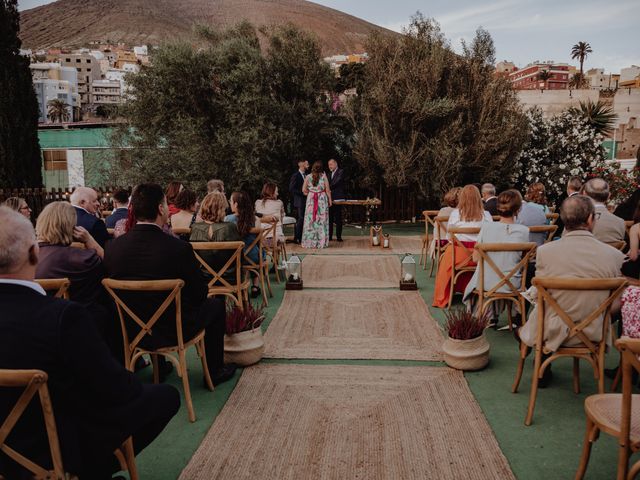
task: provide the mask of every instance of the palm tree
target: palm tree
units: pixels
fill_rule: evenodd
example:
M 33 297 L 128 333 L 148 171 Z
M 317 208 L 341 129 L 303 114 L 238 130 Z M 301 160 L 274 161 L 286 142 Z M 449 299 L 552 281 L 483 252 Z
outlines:
M 573 112 L 582 115 L 593 128 L 600 134 L 605 135 L 609 133 L 614 129 L 616 121 L 618 117 L 610 106 L 600 100 L 594 103 L 591 99 L 587 101 L 579 103 L 579 108 L 574 107 L 570 109 Z
M 544 86 L 541 88 L 547 88 L 547 81 L 552 78 L 552 74 L 547 70 L 541 70 L 538 74 L 537 78 L 539 79 L 537 80 L 544 82 Z
M 580 41 L 572 47 L 571 54 L 571 59 L 579 59 L 580 65 L 580 74 L 583 75 L 583 65 L 584 61 L 588 55 L 588 54 L 592 53 L 591 47 L 588 43 Z
M 51 99 L 47 104 L 48 108 L 47 113 L 49 119 L 53 122 L 68 122 L 70 119 L 69 110 L 69 105 L 62 100 L 58 99 Z
M 576 72 L 572 77 L 569 83 L 569 88 L 576 89 L 588 88 L 588 84 L 585 75 L 580 73 L 581 72 Z

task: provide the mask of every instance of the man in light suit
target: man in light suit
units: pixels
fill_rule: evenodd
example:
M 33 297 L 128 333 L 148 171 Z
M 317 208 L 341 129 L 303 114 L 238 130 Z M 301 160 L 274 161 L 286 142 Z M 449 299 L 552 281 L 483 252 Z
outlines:
M 609 243 L 613 242 L 624 241 L 626 232 L 624 220 L 609 212 L 606 206 L 606 202 L 608 201 L 610 194 L 608 183 L 604 180 L 600 178 L 594 178 L 585 183 L 584 188 L 584 193 L 593 200 L 595 207 L 595 211 L 596 221 L 593 233 L 596 238 L 602 242 Z
M 306 172 L 309 167 L 309 162 L 306 160 L 300 160 L 297 162 L 298 170 L 291 176 L 289 184 L 289 191 L 291 195 L 291 201 L 293 208 L 297 210 L 297 219 L 295 227 L 294 242 L 299 244 L 301 242 L 304 223 L 304 219 L 306 207 L 306 197 L 303 192 L 303 188 Z
M 597 224 L 595 207 L 588 197 L 581 195 L 576 195 L 565 200 L 562 205 L 561 212 L 566 232 L 562 239 L 540 246 L 537 251 L 536 277 L 612 278 L 621 276 L 621 267 L 625 257 L 620 251 L 597 240 L 592 232 Z M 572 319 L 576 320 L 584 318 L 594 311 L 608 296 L 608 292 L 553 291 L 552 295 L 559 305 Z M 548 309 L 546 313 L 544 339 L 547 350 L 556 351 L 568 338 L 569 328 L 554 310 Z M 528 346 L 534 346 L 537 333 L 537 309 L 534 307 L 526 324 L 518 330 L 519 337 Z M 591 323 L 583 332 L 593 341 L 601 341 L 602 319 Z M 574 337 L 566 344 L 570 346 L 578 343 L 579 339 Z
M 345 182 L 344 170 L 339 168 L 337 161 L 335 159 L 331 159 L 328 163 L 330 172 L 329 176 L 331 195 L 333 201 L 346 199 L 345 190 L 344 186 Z M 342 231 L 343 227 L 342 218 L 342 205 L 337 205 L 333 204 L 329 209 L 329 240 L 332 240 L 334 223 L 336 228 L 336 239 L 338 242 L 342 242 Z

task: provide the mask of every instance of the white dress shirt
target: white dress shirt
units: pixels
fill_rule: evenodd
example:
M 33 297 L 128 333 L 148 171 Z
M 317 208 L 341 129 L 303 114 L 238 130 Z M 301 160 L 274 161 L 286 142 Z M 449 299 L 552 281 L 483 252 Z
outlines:
M 37 282 L 17 279 L 12 279 L 4 278 L 0 280 L 0 284 L 5 284 L 18 285 L 30 288 L 39 293 L 46 296 L 46 292 Z

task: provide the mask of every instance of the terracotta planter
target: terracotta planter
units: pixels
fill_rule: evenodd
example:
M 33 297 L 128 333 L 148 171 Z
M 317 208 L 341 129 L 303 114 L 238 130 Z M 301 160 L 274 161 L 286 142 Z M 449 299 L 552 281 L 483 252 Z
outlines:
M 490 345 L 486 338 L 484 331 L 483 334 L 473 339 L 463 340 L 452 339 L 447 337 L 442 347 L 445 363 L 451 367 L 460 370 L 466 371 L 479 370 L 483 368 L 488 364 L 489 360 Z
M 230 335 L 225 335 L 224 340 L 224 359 L 225 363 L 234 363 L 243 366 L 249 366 L 259 362 L 262 359 L 264 351 L 264 342 L 261 328 L 259 327 L 252 330 L 237 333 Z

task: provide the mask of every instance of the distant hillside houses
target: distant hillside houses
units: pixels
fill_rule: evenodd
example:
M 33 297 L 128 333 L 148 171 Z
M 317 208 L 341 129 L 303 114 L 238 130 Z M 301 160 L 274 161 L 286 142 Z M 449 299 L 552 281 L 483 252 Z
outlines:
M 329 64 L 332 70 L 338 71 L 341 65 L 352 63 L 365 63 L 368 59 L 368 55 L 365 51 L 365 53 L 356 54 L 356 53 L 340 55 L 335 55 L 324 58 L 324 61 Z

